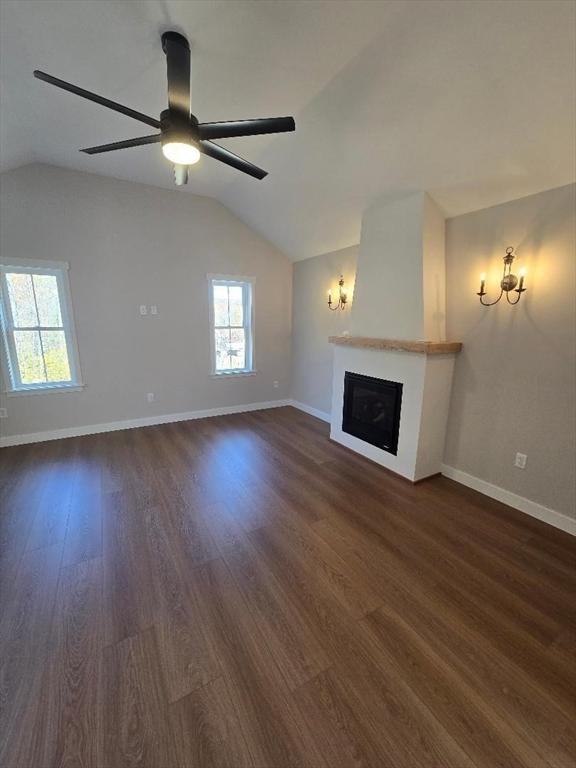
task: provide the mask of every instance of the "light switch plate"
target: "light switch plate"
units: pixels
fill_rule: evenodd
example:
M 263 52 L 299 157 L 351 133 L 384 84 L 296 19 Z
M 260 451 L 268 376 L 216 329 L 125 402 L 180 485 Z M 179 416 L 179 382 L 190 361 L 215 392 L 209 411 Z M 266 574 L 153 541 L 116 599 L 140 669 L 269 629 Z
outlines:
M 527 455 L 525 454 L 520 453 L 516 453 L 515 461 L 514 463 L 515 467 L 522 469 L 525 469 L 527 460 Z

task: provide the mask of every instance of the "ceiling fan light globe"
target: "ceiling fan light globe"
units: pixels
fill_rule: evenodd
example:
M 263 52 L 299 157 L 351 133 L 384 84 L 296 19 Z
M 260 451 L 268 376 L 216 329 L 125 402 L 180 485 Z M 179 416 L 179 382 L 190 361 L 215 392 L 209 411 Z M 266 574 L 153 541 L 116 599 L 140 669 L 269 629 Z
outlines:
M 165 157 L 171 162 L 178 165 L 192 165 L 198 162 L 200 158 L 200 151 L 194 144 L 174 141 L 162 144 L 162 151 Z

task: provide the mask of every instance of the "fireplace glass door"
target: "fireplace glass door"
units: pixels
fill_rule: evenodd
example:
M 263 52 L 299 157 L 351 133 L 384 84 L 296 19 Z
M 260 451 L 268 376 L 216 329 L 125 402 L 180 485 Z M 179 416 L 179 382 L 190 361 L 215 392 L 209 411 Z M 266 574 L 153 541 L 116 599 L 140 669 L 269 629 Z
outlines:
M 397 455 L 402 393 L 402 384 L 346 371 L 345 376 L 342 430 L 394 455 Z

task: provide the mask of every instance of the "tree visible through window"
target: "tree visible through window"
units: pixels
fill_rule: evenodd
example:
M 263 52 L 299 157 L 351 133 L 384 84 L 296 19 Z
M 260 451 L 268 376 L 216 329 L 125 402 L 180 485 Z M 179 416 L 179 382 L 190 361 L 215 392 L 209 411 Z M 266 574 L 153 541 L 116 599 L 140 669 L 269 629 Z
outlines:
M 72 331 L 69 314 L 69 305 L 64 291 L 67 285 L 64 267 L 31 267 L 1 266 L 2 321 L 5 345 L 9 366 L 12 390 L 44 389 L 60 386 L 78 385 L 77 363 L 73 356 Z
M 211 288 L 214 373 L 236 373 L 252 371 L 252 331 L 251 327 L 252 305 L 252 282 L 220 279 L 211 279 Z

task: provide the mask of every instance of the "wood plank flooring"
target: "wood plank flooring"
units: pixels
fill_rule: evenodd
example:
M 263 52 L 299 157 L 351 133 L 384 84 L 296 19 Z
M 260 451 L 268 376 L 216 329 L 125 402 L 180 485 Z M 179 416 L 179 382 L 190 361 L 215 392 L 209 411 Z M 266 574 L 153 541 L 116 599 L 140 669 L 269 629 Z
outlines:
M 0 699 L 1 717 L 0 766 L 11 768 L 575 768 L 576 760 L 576 539 L 441 477 L 413 486 L 328 440 L 328 426 L 290 407 L 270 410 L 4 449 L 0 451 L 1 537 Z

